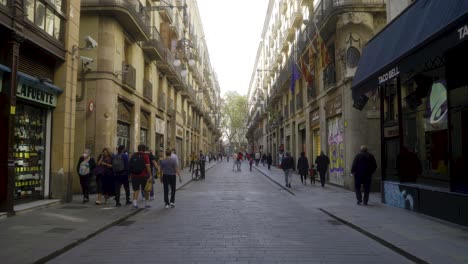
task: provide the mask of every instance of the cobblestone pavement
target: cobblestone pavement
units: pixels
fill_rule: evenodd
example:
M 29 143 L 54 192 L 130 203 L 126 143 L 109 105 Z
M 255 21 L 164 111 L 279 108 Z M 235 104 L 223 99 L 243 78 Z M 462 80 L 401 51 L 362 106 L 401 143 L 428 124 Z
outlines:
M 161 201 L 151 208 L 128 219 L 119 225 L 112 227 L 52 260 L 50 263 L 192 263 L 408 263 L 409 260 L 314 208 L 306 207 L 297 202 L 298 197 L 294 196 L 256 171 L 249 172 L 245 163 L 241 172 L 232 172 L 232 164 L 223 161 L 208 172 L 205 181 L 192 182 L 176 193 L 176 208 L 164 209 Z

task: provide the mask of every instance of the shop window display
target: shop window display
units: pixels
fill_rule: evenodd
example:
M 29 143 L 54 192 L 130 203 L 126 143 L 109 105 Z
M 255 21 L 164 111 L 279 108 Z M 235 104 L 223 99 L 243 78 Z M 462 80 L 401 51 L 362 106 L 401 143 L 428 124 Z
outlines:
M 449 150 L 448 145 L 449 141 L 448 122 L 448 101 L 446 83 L 440 74 L 432 73 L 432 76 L 418 75 L 406 85 L 402 86 L 401 102 L 402 108 L 402 117 L 404 134 L 403 137 L 403 148 L 400 153 L 399 176 L 403 181 L 424 183 L 432 185 L 443 185 L 449 181 L 448 173 L 449 159 Z
M 385 158 L 383 159 L 385 163 L 384 166 L 384 171 L 386 180 L 394 180 L 399 181 L 397 166 L 397 160 L 398 154 L 400 150 L 399 133 L 399 129 L 398 108 L 397 85 L 395 79 L 387 84 L 381 87 L 381 89 L 383 96 L 383 100 L 384 118 L 383 122 L 384 138 L 384 147 L 385 151 L 384 154 Z
M 20 104 L 17 107 L 17 113 L 14 131 L 15 140 L 14 147 L 16 177 L 15 180 L 15 199 L 20 199 L 30 197 L 39 197 L 43 195 L 44 164 L 45 153 L 44 155 L 45 145 L 45 128 L 47 111 L 26 105 Z

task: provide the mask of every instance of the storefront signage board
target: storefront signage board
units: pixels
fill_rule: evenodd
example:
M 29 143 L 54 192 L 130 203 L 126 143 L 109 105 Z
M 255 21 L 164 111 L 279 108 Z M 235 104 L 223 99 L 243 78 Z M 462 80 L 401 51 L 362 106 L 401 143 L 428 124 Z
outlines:
M 56 95 L 26 84 L 25 83 L 19 82 L 17 90 L 17 96 L 24 99 L 35 102 L 45 105 L 53 107 L 57 106 L 56 105 Z

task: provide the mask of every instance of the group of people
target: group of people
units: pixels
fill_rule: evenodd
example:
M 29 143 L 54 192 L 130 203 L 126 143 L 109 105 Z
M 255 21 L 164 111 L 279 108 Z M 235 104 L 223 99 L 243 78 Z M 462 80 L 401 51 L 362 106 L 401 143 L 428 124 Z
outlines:
M 141 191 L 144 201 L 144 208 L 150 208 L 149 201 L 154 199 L 154 187 L 155 179 L 159 178 L 160 182 L 163 183 L 164 195 L 164 203 L 166 208 L 175 207 L 176 176 L 182 181 L 179 169 L 179 163 L 175 149 L 166 149 L 163 157 L 156 155 L 146 146 L 142 144 L 138 146 L 138 151 L 130 156 L 123 145 L 119 146 L 114 154 L 109 148 L 104 148 L 100 154 L 96 162 L 91 156 L 91 151 L 87 148 L 78 161 L 77 168 L 83 195 L 83 203 L 89 202 L 90 184 L 93 175 L 96 175 L 97 199 L 94 204 L 101 205 L 103 196 L 106 204 L 110 197 L 114 196 L 116 207 L 121 206 L 120 199 L 120 195 L 121 187 L 124 187 L 126 201 L 126 205 L 132 204 L 134 209 L 138 209 L 138 198 Z M 131 182 L 133 193 L 132 198 L 130 195 L 130 184 Z M 171 192 L 171 196 L 169 200 L 169 187 Z
M 357 154 L 354 159 L 351 170 L 351 174 L 354 178 L 355 186 L 355 192 L 358 206 L 362 204 L 367 205 L 369 200 L 369 195 L 372 176 L 377 167 L 375 158 L 368 150 L 367 146 L 363 145 L 360 148 L 360 153 Z M 330 159 L 322 152 L 315 160 L 316 170 L 312 163 L 309 167 L 309 162 L 303 151 L 297 162 L 297 169 L 302 183 L 306 184 L 306 178 L 309 173 L 311 184 L 315 184 L 315 179 L 316 171 L 318 171 L 322 188 L 325 186 L 326 176 L 330 162 Z M 284 172 L 285 178 L 285 186 L 291 189 L 291 176 L 294 169 L 294 160 L 288 151 L 281 161 L 281 166 Z M 362 197 L 361 187 L 364 186 L 364 197 Z

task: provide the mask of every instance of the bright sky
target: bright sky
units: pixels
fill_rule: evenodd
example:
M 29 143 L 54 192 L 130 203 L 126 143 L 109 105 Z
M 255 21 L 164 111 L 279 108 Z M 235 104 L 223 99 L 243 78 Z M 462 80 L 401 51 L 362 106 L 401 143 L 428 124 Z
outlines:
M 217 74 L 220 85 L 222 95 L 228 91 L 236 91 L 241 94 L 246 95 L 254 65 L 256 55 L 262 32 L 268 4 L 269 0 L 239 0 L 235 1 L 223 0 L 197 0 L 198 5 L 212 66 Z

